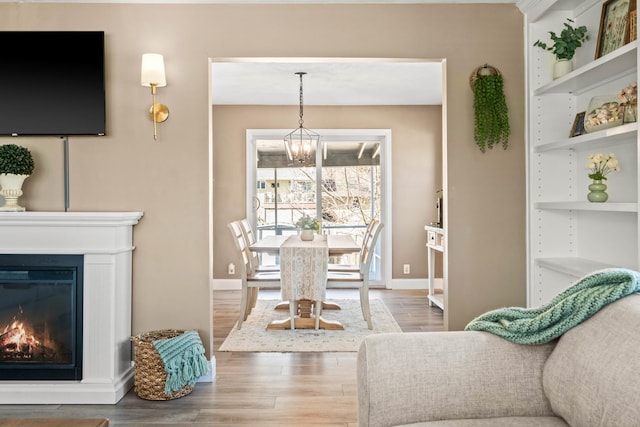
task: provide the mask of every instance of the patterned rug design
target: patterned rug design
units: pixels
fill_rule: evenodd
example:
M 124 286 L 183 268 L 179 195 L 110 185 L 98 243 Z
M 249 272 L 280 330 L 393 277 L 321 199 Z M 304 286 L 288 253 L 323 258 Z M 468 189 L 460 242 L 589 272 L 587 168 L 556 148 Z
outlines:
M 258 300 L 256 306 L 248 318 L 243 324 L 241 330 L 237 330 L 237 323 L 220 347 L 218 351 L 253 352 L 357 352 L 361 342 L 367 335 L 379 333 L 398 332 L 403 332 L 381 299 L 372 299 L 369 304 L 373 322 L 373 330 L 368 330 L 367 325 L 363 318 L 359 300 L 333 300 L 327 301 L 339 304 L 342 310 L 324 310 L 322 316 L 325 320 L 336 320 L 344 324 L 345 330 L 331 330 L 297 329 L 293 331 L 289 330 L 267 330 L 266 326 L 273 320 L 284 319 L 288 317 L 288 310 L 274 310 L 278 300 Z

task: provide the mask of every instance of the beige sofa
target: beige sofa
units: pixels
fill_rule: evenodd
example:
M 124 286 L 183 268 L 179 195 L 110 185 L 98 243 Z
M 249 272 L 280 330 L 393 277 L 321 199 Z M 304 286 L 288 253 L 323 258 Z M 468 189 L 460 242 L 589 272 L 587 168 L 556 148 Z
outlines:
M 470 427 L 572 426 L 577 427 L 640 427 L 640 295 L 632 294 L 604 307 L 592 317 L 570 330 L 553 342 L 540 345 L 518 345 L 486 332 L 469 331 L 453 332 L 401 333 L 373 335 L 366 338 L 359 349 L 357 365 L 358 419 L 360 427 L 396 426 L 401 425 L 439 427 L 461 426 Z

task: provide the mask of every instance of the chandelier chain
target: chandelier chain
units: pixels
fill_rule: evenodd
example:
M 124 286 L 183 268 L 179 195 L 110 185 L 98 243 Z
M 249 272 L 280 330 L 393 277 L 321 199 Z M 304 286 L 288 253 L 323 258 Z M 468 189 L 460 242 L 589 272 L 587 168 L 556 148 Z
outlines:
M 303 79 L 304 72 L 299 72 L 295 74 L 299 74 L 300 81 L 299 102 L 299 124 L 302 129 L 304 121 L 303 118 L 303 83 L 302 79 Z

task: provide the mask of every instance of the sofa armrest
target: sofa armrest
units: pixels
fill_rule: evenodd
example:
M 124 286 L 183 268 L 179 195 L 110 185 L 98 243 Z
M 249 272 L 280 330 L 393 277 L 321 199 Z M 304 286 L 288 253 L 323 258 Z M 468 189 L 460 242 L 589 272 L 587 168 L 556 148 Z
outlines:
M 364 339 L 358 352 L 357 367 L 358 417 L 360 427 L 392 426 L 433 420 L 511 416 L 535 416 L 552 415 L 551 407 L 543 391 L 542 374 L 544 363 L 555 346 L 555 342 L 542 345 L 517 345 L 487 332 L 463 331 L 457 332 L 392 333 L 372 335 Z

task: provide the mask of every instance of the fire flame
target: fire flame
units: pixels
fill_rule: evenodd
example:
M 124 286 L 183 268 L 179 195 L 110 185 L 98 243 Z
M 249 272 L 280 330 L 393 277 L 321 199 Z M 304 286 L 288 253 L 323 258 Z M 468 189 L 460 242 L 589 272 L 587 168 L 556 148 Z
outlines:
M 16 351 L 20 351 L 26 353 L 31 353 L 36 345 L 40 344 L 33 334 L 27 331 L 23 322 L 20 322 L 14 319 L 12 323 L 6 326 L 0 335 L 9 336 L 4 342 L 4 346 L 8 350 L 13 347 Z

